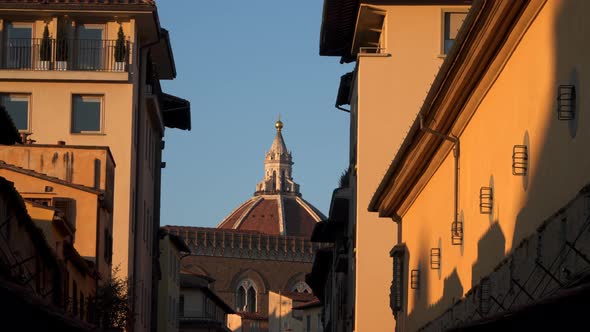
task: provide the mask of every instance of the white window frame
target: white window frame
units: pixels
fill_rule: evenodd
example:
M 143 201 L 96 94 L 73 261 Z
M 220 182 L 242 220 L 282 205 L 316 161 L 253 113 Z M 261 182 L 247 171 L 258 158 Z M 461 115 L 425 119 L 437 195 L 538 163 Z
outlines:
M 71 108 L 70 113 L 70 134 L 75 135 L 104 135 L 105 121 L 105 95 L 98 93 L 72 93 L 70 99 Z M 97 131 L 86 131 L 74 132 L 74 97 L 95 97 L 100 99 L 100 103 L 99 130 Z

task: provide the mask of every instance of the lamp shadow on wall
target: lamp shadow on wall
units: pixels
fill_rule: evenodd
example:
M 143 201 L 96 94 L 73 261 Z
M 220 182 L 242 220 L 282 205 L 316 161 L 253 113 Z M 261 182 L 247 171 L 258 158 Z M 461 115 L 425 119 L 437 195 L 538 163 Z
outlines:
M 526 238 L 535 233 L 540 224 L 568 203 L 589 181 L 588 170 L 590 160 L 587 148 L 590 144 L 590 119 L 584 107 L 588 102 L 584 79 L 588 77 L 587 69 L 582 68 L 581 64 L 588 61 L 580 45 L 588 44 L 584 41 L 586 28 L 581 30 L 585 25 L 585 3 L 574 1 L 560 1 L 556 13 L 554 31 L 554 57 L 553 80 L 548 91 L 554 102 L 548 108 L 538 110 L 540 117 L 544 116 L 546 124 L 544 132 L 530 132 L 530 144 L 535 144 L 540 146 L 529 146 L 529 150 L 537 151 L 529 159 L 530 174 L 523 205 L 517 216 L 512 236 L 511 249 L 516 248 Z M 576 94 L 573 106 L 574 116 L 571 120 L 558 120 L 558 89 L 560 85 L 574 85 Z

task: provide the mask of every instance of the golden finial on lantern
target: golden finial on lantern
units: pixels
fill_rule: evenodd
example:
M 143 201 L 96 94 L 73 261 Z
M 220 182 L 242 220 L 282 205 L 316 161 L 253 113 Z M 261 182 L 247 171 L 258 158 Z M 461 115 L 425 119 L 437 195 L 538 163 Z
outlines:
M 280 119 L 280 113 L 278 119 L 278 120 L 275 124 L 275 126 L 277 130 L 277 131 L 281 131 L 282 127 L 283 129 L 283 124 L 281 120 Z

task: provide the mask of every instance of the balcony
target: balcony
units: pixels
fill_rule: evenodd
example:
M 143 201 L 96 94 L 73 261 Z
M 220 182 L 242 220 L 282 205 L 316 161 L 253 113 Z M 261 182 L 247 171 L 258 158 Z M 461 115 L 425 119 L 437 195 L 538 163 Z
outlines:
M 128 41 L 118 45 L 117 40 L 54 39 L 20 39 L 12 38 L 7 39 L 2 54 L 2 61 L 0 65 L 0 78 L 47 79 L 60 79 L 63 75 L 63 79 L 102 79 L 90 73 L 96 72 L 117 74 L 120 76 L 113 76 L 114 80 L 128 79 L 130 45 Z M 72 72 L 78 72 L 77 76 L 72 76 Z M 5 73 L 10 70 L 10 74 Z M 62 72 L 71 72 L 66 74 Z

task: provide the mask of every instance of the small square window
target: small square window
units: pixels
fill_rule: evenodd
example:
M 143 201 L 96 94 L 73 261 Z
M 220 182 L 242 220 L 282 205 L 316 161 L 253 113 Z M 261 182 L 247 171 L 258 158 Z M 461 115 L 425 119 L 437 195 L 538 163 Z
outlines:
M 443 40 L 442 51 L 446 56 L 454 44 L 458 32 L 461 26 L 467 15 L 467 12 L 458 12 L 445 11 L 443 14 Z
M 6 110 L 12 119 L 16 128 L 20 131 L 29 131 L 29 115 L 30 95 L 22 94 L 2 94 L 0 98 L 0 102 L 2 106 L 4 106 Z
M 102 130 L 102 110 L 103 96 L 74 95 L 72 101 L 72 118 L 71 133 L 100 133 Z

